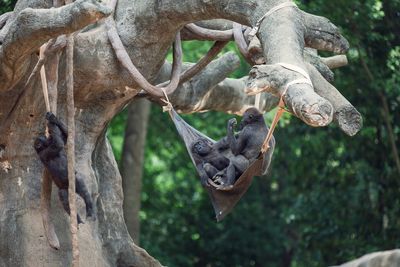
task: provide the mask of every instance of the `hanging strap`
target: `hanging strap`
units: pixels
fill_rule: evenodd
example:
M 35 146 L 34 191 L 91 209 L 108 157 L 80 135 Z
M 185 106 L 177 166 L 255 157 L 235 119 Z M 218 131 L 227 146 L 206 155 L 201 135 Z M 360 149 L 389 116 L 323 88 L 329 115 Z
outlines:
M 262 145 L 261 149 L 261 153 L 263 154 L 268 151 L 269 147 L 270 149 L 269 143 L 272 137 L 274 130 L 282 115 L 285 111 L 285 105 L 283 99 L 284 94 L 285 96 L 286 91 L 285 89 L 285 92 L 281 95 L 278 106 L 278 109 L 275 115 L 269 131 L 268 132 L 267 136 Z M 288 88 L 287 86 L 286 89 Z
M 46 108 L 47 112 L 50 112 L 50 108 L 48 91 L 47 80 L 44 65 L 44 63 L 40 70 L 41 81 L 42 85 L 42 89 L 44 97 Z M 45 58 L 44 53 L 47 47 L 48 43 L 44 43 L 40 48 L 39 58 L 41 59 Z
M 285 104 L 283 100 L 283 98 L 287 91 L 289 87 L 295 84 L 309 84 L 312 88 L 313 86 L 311 80 L 307 72 L 303 69 L 297 66 L 291 64 L 285 63 L 277 63 L 277 65 L 279 65 L 285 68 L 296 72 L 301 74 L 305 77 L 304 78 L 300 78 L 287 83 L 283 93 L 281 95 L 278 106 L 278 109 L 274 117 L 271 127 L 263 144 L 261 148 L 261 153 L 263 154 L 268 151 L 269 147 L 270 149 L 269 143 L 271 139 L 276 126 L 282 115 L 286 110 L 285 109 Z
M 260 112 L 261 110 L 261 92 L 255 95 L 255 101 L 254 105 Z
M 267 12 L 258 20 L 256 24 L 248 34 L 250 38 L 252 38 L 256 35 L 263 20 L 270 15 L 275 12 L 283 8 L 288 7 L 297 7 L 297 5 L 293 2 L 285 2 L 274 7 Z

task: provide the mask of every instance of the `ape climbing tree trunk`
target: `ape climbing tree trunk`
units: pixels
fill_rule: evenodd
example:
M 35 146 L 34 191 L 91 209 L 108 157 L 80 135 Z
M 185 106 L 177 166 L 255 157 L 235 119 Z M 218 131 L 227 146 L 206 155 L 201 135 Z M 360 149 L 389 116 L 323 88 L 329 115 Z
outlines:
M 41 201 L 41 211 L 43 224 L 46 236 L 50 246 L 55 249 L 59 249 L 60 247 L 59 241 L 53 224 L 50 217 L 51 196 L 52 188 L 52 180 L 51 175 L 47 169 L 44 168 L 42 178 Z M 40 68 L 40 75 L 41 79 L 42 87 L 46 109 L 49 113 L 52 109 L 55 114 L 56 110 L 56 104 L 51 106 L 49 99 L 49 93 L 47 80 L 46 73 L 44 65 L 45 59 L 45 53 L 51 42 L 51 41 L 41 46 L 40 50 L 40 54 L 38 63 L 36 64 L 37 68 Z M 56 94 L 57 88 L 52 88 L 52 92 Z M 35 69 L 31 75 L 33 78 L 35 74 Z M 54 82 L 50 84 L 54 85 Z M 55 100 L 56 103 L 56 97 Z
M 68 169 L 68 180 L 69 184 L 68 189 L 69 204 L 71 212 L 70 213 L 70 226 L 72 245 L 72 267 L 79 267 L 79 253 L 77 231 L 77 211 L 76 207 L 75 186 L 75 148 L 74 150 L 75 142 L 75 114 L 73 84 L 73 55 L 74 37 L 72 33 L 68 38 L 67 44 L 66 55 L 66 65 L 67 101 L 68 132 L 67 145 Z

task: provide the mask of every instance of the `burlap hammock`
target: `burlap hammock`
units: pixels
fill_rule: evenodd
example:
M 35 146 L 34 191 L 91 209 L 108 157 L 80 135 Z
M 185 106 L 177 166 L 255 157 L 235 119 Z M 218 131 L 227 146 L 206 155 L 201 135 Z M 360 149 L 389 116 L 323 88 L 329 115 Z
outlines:
M 215 212 L 217 221 L 220 221 L 231 211 L 248 189 L 254 176 L 264 175 L 268 170 L 268 166 L 272 156 L 272 151 L 266 156 L 265 151 L 260 153 L 260 154 L 241 175 L 234 184 L 232 188 L 224 190 L 220 190 L 212 186 L 206 187 Z M 205 138 L 215 144 L 215 141 L 197 130 L 184 121 L 171 106 L 168 110 L 170 116 L 179 134 L 183 140 L 193 163 L 196 166 L 202 162 L 195 161 L 195 157 L 193 157 L 191 149 L 193 144 L 200 138 Z M 272 126 L 270 130 L 271 134 L 267 149 L 274 149 L 275 143 L 272 133 Z M 233 155 L 228 147 L 228 149 L 222 152 L 229 160 Z
M 272 135 L 277 124 L 282 115 L 286 110 L 283 98 L 290 86 L 297 84 L 307 84 L 312 85 L 309 75 L 302 69 L 296 66 L 286 63 L 275 63 L 282 67 L 297 72 L 305 78 L 296 79 L 286 84 L 285 88 L 280 97 L 277 111 L 267 135 L 260 149 L 260 154 L 241 175 L 230 189 L 220 190 L 213 186 L 206 187 L 210 197 L 216 216 L 217 221 L 221 221 L 231 211 L 248 189 L 254 176 L 265 175 L 268 170 L 269 165 L 273 152 L 275 141 Z M 174 123 L 177 130 L 184 142 L 188 152 L 194 165 L 197 166 L 202 162 L 197 162 L 191 151 L 192 145 L 200 138 L 204 138 L 210 141 L 214 144 L 214 140 L 203 134 L 185 122 L 176 112 L 173 108 L 164 89 L 162 89 L 164 93 L 165 99 L 163 100 L 167 105 L 163 107 L 164 111 L 168 111 L 171 118 Z M 248 92 L 248 94 L 256 95 L 255 104 L 256 108 L 260 111 L 260 93 L 265 89 L 261 87 L 258 91 Z M 229 148 L 225 151 L 220 152 L 230 160 L 233 156 Z M 270 150 L 271 153 L 265 153 Z

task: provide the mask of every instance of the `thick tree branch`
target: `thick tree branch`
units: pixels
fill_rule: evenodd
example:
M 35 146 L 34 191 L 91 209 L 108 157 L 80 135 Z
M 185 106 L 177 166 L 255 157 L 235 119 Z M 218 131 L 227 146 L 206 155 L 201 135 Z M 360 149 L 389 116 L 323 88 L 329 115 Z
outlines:
M 360 113 L 351 105 L 347 99 L 343 97 L 337 89 L 325 80 L 315 67 L 310 64 L 306 64 L 307 69 L 317 94 L 325 99 L 333 106 L 333 117 L 343 131 L 348 135 L 352 136 L 360 130 L 362 126 L 362 119 Z M 248 81 L 248 92 L 253 93 L 261 90 L 266 91 L 278 96 L 285 90 L 286 86 L 293 78 L 293 72 L 282 67 L 283 66 L 275 65 L 260 65 L 254 66 L 250 73 L 250 77 Z M 290 93 L 290 87 L 287 92 Z
M 11 24 L 4 38 L 2 46 L 0 48 L 0 57 L 1 61 L 0 70 L 0 91 L 11 87 L 21 78 L 29 64 L 26 64 L 29 59 L 31 54 L 39 48 L 45 42 L 60 35 L 74 32 L 109 15 L 110 9 L 101 5 L 95 0 L 79 0 L 71 4 L 62 7 L 49 9 L 36 9 L 26 8 L 19 13 Z
M 319 57 L 316 50 L 308 48 L 304 48 L 304 57 L 306 61 L 312 64 L 327 81 L 331 83 L 334 81 L 334 74 L 331 70 L 323 61 L 321 57 Z
M 326 18 L 319 16 L 313 15 L 302 11 L 303 16 L 305 25 L 306 26 L 304 34 L 305 41 L 307 46 L 320 50 L 326 51 L 330 51 L 338 54 L 342 54 L 347 52 L 349 48 L 349 44 L 347 40 L 341 35 L 337 27 L 333 24 Z
M 296 8 L 292 7 L 287 7 L 276 12 L 270 16 L 266 17 L 261 24 L 259 33 L 263 47 L 264 54 L 268 64 L 281 63 L 288 63 L 306 70 L 306 66 L 303 58 L 304 42 L 304 34 L 305 30 L 300 11 Z M 325 126 L 332 121 L 333 107 L 328 101 L 316 94 L 311 86 L 306 84 L 295 84 L 288 89 L 284 96 L 285 102 L 291 112 L 308 124 L 312 126 Z M 298 79 L 304 78 L 301 74 L 291 71 L 290 78 L 286 83 Z M 276 95 L 281 96 L 285 89 L 282 83 Z M 281 67 L 282 77 L 286 71 Z
M 14 12 L 10 11 L 12 12 L 7 12 L 1 15 L 0 16 L 0 29 L 2 29 L 6 23 L 7 21 Z
M 285 103 L 293 114 L 312 126 L 325 126 L 331 122 L 333 113 L 333 106 L 325 99 L 316 94 L 309 84 L 294 84 L 288 88 L 284 96 Z M 249 75 L 249 79 L 247 85 L 247 92 L 253 94 L 257 92 L 268 92 L 280 97 L 285 92 L 287 85 L 292 81 L 301 78 L 301 75 L 291 70 L 286 69 L 279 65 L 273 64 L 275 65 L 258 65 L 254 66 Z
M 180 85 L 174 93 L 169 97 L 174 107 L 181 112 L 186 113 L 203 112 L 209 110 L 213 110 L 237 114 L 241 114 L 250 106 L 254 106 L 255 97 L 247 95 L 244 91 L 246 85 L 247 77 L 236 79 L 224 78 L 238 67 L 240 62 L 238 56 L 230 52 L 213 61 L 203 70 L 187 82 Z M 263 111 L 268 111 L 274 108 L 278 102 L 278 98 L 268 93 L 262 93 L 261 106 Z M 157 79 L 161 81 L 168 80 L 171 70 L 171 63 L 166 63 L 161 70 Z M 190 68 L 191 64 L 184 64 L 184 69 Z
M 190 23 L 186 25 L 185 24 L 185 28 L 192 32 L 192 34 L 196 35 L 203 39 L 204 40 L 227 41 L 232 40 L 233 33 L 232 30 L 228 30 L 222 31 L 218 30 L 208 29 L 201 27 L 200 27 L 193 23 Z
M 362 126 L 362 116 L 356 109 L 337 89 L 324 79 L 314 66 L 307 64 L 311 79 L 315 87 L 315 91 L 321 96 L 328 100 L 332 105 L 334 109 L 334 121 L 337 123 L 341 130 L 350 136 L 354 136 L 357 132 L 361 130 Z
M 321 57 L 322 62 L 326 65 L 331 69 L 339 68 L 344 66 L 348 65 L 348 61 L 346 56 L 344 55 L 337 55 L 337 56 L 322 58 Z

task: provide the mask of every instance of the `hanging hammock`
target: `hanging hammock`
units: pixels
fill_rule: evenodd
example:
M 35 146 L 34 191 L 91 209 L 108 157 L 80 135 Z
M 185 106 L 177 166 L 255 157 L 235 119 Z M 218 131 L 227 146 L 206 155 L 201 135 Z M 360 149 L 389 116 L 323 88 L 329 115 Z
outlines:
M 261 153 L 257 159 L 253 162 L 250 165 L 235 182 L 232 188 L 223 190 L 219 190 L 212 186 L 206 187 L 212 203 L 216 216 L 217 221 L 220 221 L 231 211 L 248 189 L 254 176 L 264 175 L 267 171 L 270 163 L 273 151 L 269 154 Z M 167 109 L 172 120 L 179 134 L 183 140 L 193 163 L 196 166 L 202 162 L 196 162 L 196 161 L 192 154 L 192 145 L 200 138 L 204 138 L 211 141 L 214 145 L 215 141 L 198 131 L 183 120 L 172 107 Z M 274 150 L 275 141 L 272 135 L 269 144 L 269 149 Z M 222 152 L 229 160 L 233 155 L 228 148 L 227 151 Z

